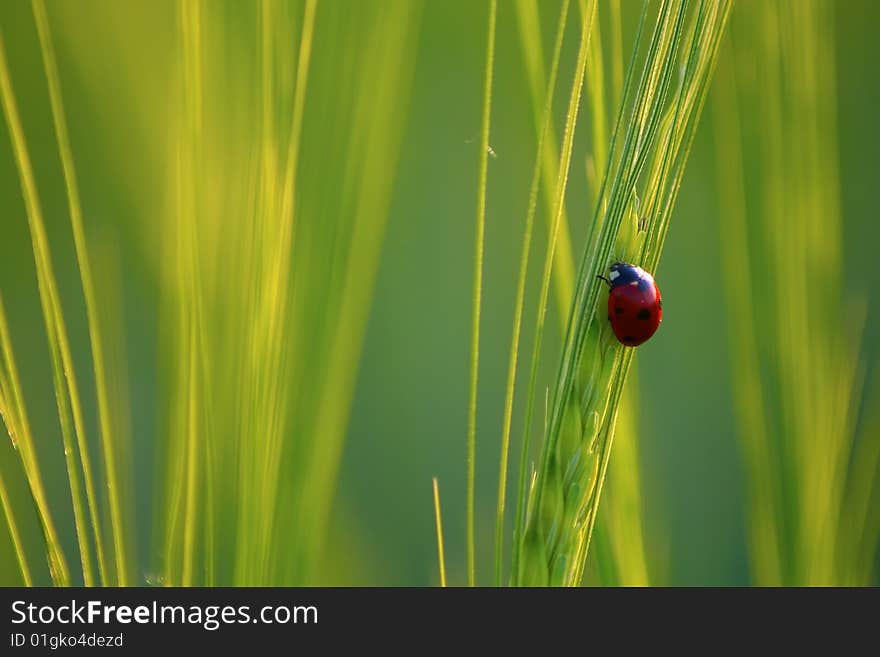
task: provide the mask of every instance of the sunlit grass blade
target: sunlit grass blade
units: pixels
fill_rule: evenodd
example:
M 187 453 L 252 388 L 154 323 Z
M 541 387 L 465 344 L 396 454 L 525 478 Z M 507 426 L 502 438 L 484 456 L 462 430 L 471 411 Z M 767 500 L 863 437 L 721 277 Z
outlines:
M 303 124 L 315 25 L 317 0 L 307 0 L 304 9 L 297 61 L 291 121 L 279 207 L 282 220 L 278 252 L 271 275 L 273 282 L 270 299 L 276 299 L 283 309 L 289 291 L 290 260 L 296 234 L 296 215 L 294 210 L 298 199 L 297 178 L 300 158 Z M 284 313 L 277 313 L 269 328 L 270 343 L 273 347 L 275 358 L 281 359 L 285 351 Z M 270 499 L 277 494 L 281 463 L 281 458 L 270 458 L 264 465 L 266 488 L 263 494 Z M 267 572 L 271 554 L 269 550 L 264 550 L 262 571 Z M 275 388 L 270 404 L 277 407 L 282 401 L 278 398 L 282 390 Z M 265 545 L 270 546 L 273 528 L 269 524 L 265 528 Z M 264 31 L 267 31 L 269 17 L 264 10 Z M 264 66 L 268 66 L 269 54 L 264 53 Z M 281 438 L 283 434 L 279 428 L 273 434 Z M 266 150 L 271 147 L 267 143 Z
M 33 586 L 33 581 L 27 555 L 21 537 L 7 489 L 2 473 L 0 473 L 0 506 L 2 506 L 4 516 L 12 543 L 22 580 L 25 586 Z M 3 386 L 0 384 L 0 414 L 6 415 L 2 411 L 4 404 L 5 393 L 3 391 Z
M 2 355 L 0 362 L 0 414 L 12 443 L 20 458 L 31 495 L 34 501 L 43 534 L 50 574 L 54 584 L 61 586 L 70 586 L 70 572 L 60 539 L 53 520 L 45 488 L 37 459 L 35 446 L 22 393 L 21 385 L 15 360 L 2 296 L 0 296 L 0 351 Z
M 622 102 L 624 78 L 623 34 L 621 8 L 622 2 L 612 2 L 609 9 L 611 28 L 610 46 L 612 71 L 611 75 L 612 85 L 611 107 L 620 107 Z
M 599 172 L 605 172 L 608 156 L 608 133 L 606 113 L 606 90 L 605 67 L 601 26 L 602 21 L 597 18 L 593 28 L 590 49 L 588 71 L 585 82 L 585 91 L 591 127 L 592 148 L 587 160 L 586 172 L 592 199 L 597 202 L 599 188 Z M 581 10 L 586 12 L 586 0 L 580 0 Z M 559 314 L 564 319 L 567 307 Z
M 541 133 L 546 131 L 539 153 L 541 160 L 541 178 L 546 216 L 550 218 L 546 223 L 548 240 L 552 239 L 556 181 L 559 176 L 559 165 L 558 140 L 555 125 L 552 121 L 544 131 L 544 109 L 547 103 L 546 94 L 549 87 L 543 59 L 543 50 L 537 0 L 516 0 L 516 14 L 519 39 L 526 69 L 536 137 L 540 140 Z M 553 262 L 554 270 L 552 280 L 556 305 L 562 309 L 567 309 L 571 302 L 575 275 L 569 217 L 564 206 L 556 232 L 556 251 Z M 581 2 L 581 12 L 585 8 Z
M 321 554 L 336 488 L 340 461 L 367 323 L 386 232 L 393 185 L 396 177 L 414 71 L 414 51 L 421 19 L 421 6 L 408 0 L 396 0 L 373 6 L 365 5 L 372 28 L 363 31 L 369 39 L 360 46 L 364 52 L 350 87 L 354 93 L 350 100 L 355 112 L 350 129 L 358 137 L 343 156 L 346 169 L 339 230 L 347 233 L 351 249 L 335 276 L 342 284 L 334 294 L 329 326 L 336 327 L 326 345 L 329 350 L 316 378 L 320 384 L 309 411 L 315 418 L 311 439 L 314 450 L 308 463 L 309 471 L 300 501 L 307 521 L 302 526 L 307 571 L 312 572 Z M 321 18 L 320 9 L 347 12 L 347 7 L 319 4 L 318 25 Z M 287 552 L 282 540 L 277 544 L 279 560 Z M 335 183 L 331 183 L 330 194 L 336 195 Z M 324 156 L 311 150 L 310 158 Z M 308 310 L 300 310 L 300 316 L 308 316 Z
M 467 440 L 466 541 L 468 585 L 476 586 L 475 545 L 475 475 L 477 420 L 477 398 L 479 365 L 480 315 L 482 296 L 484 235 L 485 231 L 489 141 L 493 71 L 494 67 L 497 0 L 489 0 L 489 11 L 483 93 L 478 176 L 478 188 L 474 256 L 474 276 L 473 280 L 469 395 Z
M 436 476 L 433 480 L 433 493 L 436 529 L 436 535 L 438 554 L 438 559 L 440 582 L 440 587 L 446 587 L 447 583 L 446 576 L 446 565 L 444 545 L 442 525 L 441 506 L 440 502 L 439 485 Z
M 651 585 L 648 554 L 644 536 L 643 489 L 640 478 L 641 468 L 639 462 L 638 407 L 637 381 L 631 372 L 620 403 L 618 419 L 614 431 L 614 458 L 609 460 L 606 485 L 607 491 L 603 500 L 599 520 L 604 528 L 608 545 L 608 558 L 614 565 L 617 585 L 645 587 Z M 602 582 L 605 586 L 611 583 Z
M 777 518 L 782 512 L 781 488 L 774 482 L 773 469 L 778 457 L 768 435 L 761 368 L 753 304 L 753 285 L 750 272 L 747 226 L 745 222 L 743 164 L 740 142 L 740 126 L 732 65 L 724 58 L 719 66 L 713 106 L 717 161 L 724 173 L 723 184 L 718 186 L 719 222 L 723 244 L 721 263 L 726 298 L 731 310 L 728 322 L 728 333 L 733 356 L 732 367 L 737 410 L 741 429 L 741 448 L 751 481 L 747 497 L 752 526 L 749 536 L 752 572 L 756 580 L 768 585 L 782 584 Z

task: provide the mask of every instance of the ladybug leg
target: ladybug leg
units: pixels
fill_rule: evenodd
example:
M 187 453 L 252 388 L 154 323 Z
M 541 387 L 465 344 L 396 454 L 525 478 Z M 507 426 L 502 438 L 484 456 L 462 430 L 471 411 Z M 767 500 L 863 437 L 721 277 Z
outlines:
M 610 287 L 611 286 L 611 282 L 608 279 L 601 275 L 597 275 L 596 278 L 605 281 L 609 286 Z

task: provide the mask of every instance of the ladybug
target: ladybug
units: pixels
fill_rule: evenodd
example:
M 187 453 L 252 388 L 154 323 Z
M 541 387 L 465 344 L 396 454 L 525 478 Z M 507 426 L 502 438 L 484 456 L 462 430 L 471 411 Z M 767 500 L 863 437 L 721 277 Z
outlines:
M 648 340 L 657 331 L 662 319 L 662 303 L 660 291 L 652 275 L 639 267 L 628 263 L 618 262 L 611 266 L 608 279 L 601 277 L 609 285 L 608 320 L 617 339 L 626 346 L 637 346 Z

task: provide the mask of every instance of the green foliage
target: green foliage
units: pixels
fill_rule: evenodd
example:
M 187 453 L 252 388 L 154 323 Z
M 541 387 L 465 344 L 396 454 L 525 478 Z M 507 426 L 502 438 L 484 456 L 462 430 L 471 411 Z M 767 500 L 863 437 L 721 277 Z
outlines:
M 0 445 L 0 501 L 8 534 L 0 531 L 0 584 L 72 585 L 421 584 L 494 584 L 613 585 L 738 582 L 765 584 L 876 584 L 880 490 L 880 370 L 869 368 L 877 322 L 845 266 L 850 240 L 872 234 L 873 198 L 855 198 L 842 172 L 870 184 L 871 160 L 844 160 L 838 134 L 870 142 L 874 125 L 847 126 L 836 114 L 869 115 L 874 95 L 853 62 L 874 45 L 841 41 L 837 15 L 852 22 L 871 9 L 823 0 L 758 2 L 719 0 L 614 1 L 222 0 L 0 2 L 0 417 L 9 440 Z M 660 272 L 667 312 L 660 335 L 639 351 L 639 382 L 631 374 L 635 351 L 618 345 L 605 322 L 606 287 L 595 279 L 616 259 L 634 261 L 656 274 L 673 213 L 679 226 Z M 681 253 L 713 260 L 713 231 L 722 238 L 718 281 L 695 280 Z M 741 505 L 737 459 L 703 460 L 735 437 L 727 385 L 735 401 L 745 500 Z M 728 475 L 700 493 L 714 516 L 708 519 L 687 504 L 703 471 Z M 696 349 L 692 336 L 720 333 L 725 321 L 729 339 Z M 711 121 L 698 127 L 718 57 Z M 702 362 L 717 370 L 696 386 L 688 374 Z M 706 551 L 707 539 L 723 518 L 729 535 Z M 730 13 L 733 40 L 719 53 Z M 669 570 L 658 544 L 679 560 Z M 703 409 L 710 388 L 722 402 Z M 431 515 L 426 484 L 435 474 Z
M 333 3 L 306 2 L 302 7 L 263 2 L 245 41 L 262 46 L 250 62 L 230 37 L 239 22 L 238 3 L 182 3 L 180 102 L 171 150 L 176 154 L 173 205 L 166 216 L 165 247 L 171 269 L 163 290 L 162 323 L 175 328 L 163 350 L 172 378 L 167 382 L 165 460 L 157 490 L 162 491 L 163 559 L 158 569 L 171 583 L 306 583 L 315 571 L 331 508 L 345 428 L 383 235 L 402 130 L 418 15 L 417 4 L 401 1 L 349 8 Z M 223 61 L 229 47 L 242 56 L 231 70 Z M 325 123 L 335 128 L 328 142 L 323 141 Z M 334 43 L 348 43 L 346 52 L 333 51 Z M 335 175 L 321 179 L 315 174 L 333 170 Z
M 158 450 L 151 552 L 141 573 L 133 570 L 136 521 L 126 517 L 134 490 L 120 465 L 131 452 L 130 438 L 123 430 L 124 396 L 109 386 L 125 379 L 120 342 L 124 336 L 111 330 L 114 299 L 108 283 L 96 284 L 91 269 L 111 270 L 95 243 L 88 244 L 58 72 L 46 8 L 36 0 L 32 11 L 43 59 L 89 329 L 102 462 L 99 475 L 91 466 L 88 436 L 36 183 L 5 57 L 0 59 L 3 104 L 25 199 L 50 350 L 84 584 L 129 584 L 148 573 L 149 582 L 173 585 L 307 583 L 314 575 L 326 531 L 401 141 L 420 6 L 406 0 L 350 7 L 311 0 L 297 4 L 266 1 L 253 6 L 249 16 L 238 2 L 179 2 L 165 18 L 177 26 L 172 111 L 155 104 L 155 122 L 166 121 L 165 179 L 149 181 L 165 209 L 149 220 L 159 227 L 155 266 L 159 287 L 161 381 L 157 403 Z M 56 584 L 74 584 L 43 493 L 40 472 L 4 320 L 0 400 L 4 421 L 18 448 L 44 531 L 52 578 Z M 15 536 L 15 512 L 3 486 L 3 506 Z M 23 578 L 31 580 L 21 541 L 15 543 Z M 110 522 L 109 540 L 100 527 L 106 512 Z
M 748 479 L 749 552 L 753 581 L 760 585 L 870 585 L 879 535 L 865 514 L 876 501 L 880 456 L 869 420 L 861 437 L 856 430 L 863 399 L 864 366 L 861 357 L 865 307 L 846 301 L 837 148 L 835 45 L 831 2 L 811 0 L 797 3 L 760 3 L 735 16 L 732 45 L 723 59 L 714 104 L 723 276 L 741 446 Z

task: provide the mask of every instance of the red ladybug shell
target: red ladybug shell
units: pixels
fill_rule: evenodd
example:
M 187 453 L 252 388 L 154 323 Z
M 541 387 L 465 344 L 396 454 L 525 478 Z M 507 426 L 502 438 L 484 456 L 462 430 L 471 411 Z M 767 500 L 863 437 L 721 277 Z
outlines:
M 648 340 L 657 331 L 662 319 L 662 303 L 660 291 L 651 275 L 639 267 L 625 263 L 616 263 L 611 267 L 609 279 L 610 287 L 608 306 L 608 319 L 617 338 L 622 344 L 629 346 L 637 346 Z

